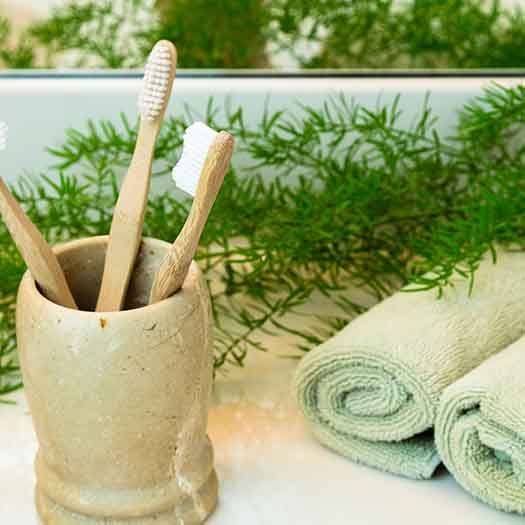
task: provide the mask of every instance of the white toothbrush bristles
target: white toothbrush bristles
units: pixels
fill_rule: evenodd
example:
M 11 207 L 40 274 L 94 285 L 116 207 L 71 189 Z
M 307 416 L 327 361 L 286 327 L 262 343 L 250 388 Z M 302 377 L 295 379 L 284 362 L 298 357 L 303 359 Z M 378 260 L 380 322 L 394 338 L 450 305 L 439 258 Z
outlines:
M 209 149 L 213 143 L 218 133 L 202 122 L 196 122 L 188 127 L 184 134 L 182 155 L 172 171 L 173 178 L 180 189 L 194 197 L 195 195 L 201 173 L 203 169 Z
M 173 58 L 167 43 L 160 42 L 153 47 L 147 62 L 145 68 L 142 90 L 139 99 L 138 105 L 142 117 L 150 121 L 156 120 L 160 115 L 166 103 L 166 99 L 169 88 L 169 83 L 173 66 Z
M 6 149 L 7 145 L 7 141 L 8 127 L 6 123 L 4 122 L 0 122 L 0 151 Z

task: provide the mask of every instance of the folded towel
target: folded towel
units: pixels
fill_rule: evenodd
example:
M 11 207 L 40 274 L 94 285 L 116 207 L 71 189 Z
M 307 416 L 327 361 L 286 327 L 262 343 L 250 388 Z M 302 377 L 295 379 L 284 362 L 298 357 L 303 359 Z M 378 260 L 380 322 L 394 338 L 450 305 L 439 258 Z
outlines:
M 435 429 L 437 446 L 445 464 L 461 485 L 475 496 L 498 509 L 525 514 L 525 338 L 522 338 L 446 389 L 440 403 Z
M 338 334 L 312 351 L 301 362 L 296 372 L 294 388 L 301 409 L 311 424 L 314 435 L 324 444 L 353 460 L 393 473 L 413 478 L 429 478 L 440 462 L 431 431 L 442 390 L 525 333 L 525 253 L 500 251 L 496 265 L 487 255 L 475 275 L 475 284 L 470 296 L 468 281 L 458 275 L 453 278 L 454 287 L 445 288 L 443 297 L 438 299 L 435 290 L 409 293 L 400 291 L 354 320 Z

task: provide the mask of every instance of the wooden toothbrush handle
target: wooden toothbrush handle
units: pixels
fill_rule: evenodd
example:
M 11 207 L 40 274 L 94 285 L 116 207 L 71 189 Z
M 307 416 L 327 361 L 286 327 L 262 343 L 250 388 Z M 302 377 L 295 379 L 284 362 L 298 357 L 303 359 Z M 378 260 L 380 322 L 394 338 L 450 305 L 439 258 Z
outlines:
M 174 243 L 163 260 L 157 273 L 151 290 L 149 304 L 155 303 L 169 297 L 178 291 L 182 286 L 197 248 L 203 230 L 210 212 L 228 169 L 234 147 L 234 139 L 228 132 L 220 132 L 209 150 L 198 184 L 195 197 L 188 218 Z
M 40 287 L 44 295 L 50 300 L 62 306 L 70 308 L 78 309 L 70 290 L 64 274 L 56 256 L 39 231 L 22 209 L 0 177 L 0 212 L 14 241 L 33 277 Z
M 157 123 L 152 123 L 142 120 L 136 147 L 131 164 L 122 184 L 114 212 L 105 259 L 102 281 L 96 307 L 97 312 L 119 311 L 123 306 L 136 257 L 140 247 L 145 213 L 147 203 L 154 149 L 155 142 L 159 127 Z

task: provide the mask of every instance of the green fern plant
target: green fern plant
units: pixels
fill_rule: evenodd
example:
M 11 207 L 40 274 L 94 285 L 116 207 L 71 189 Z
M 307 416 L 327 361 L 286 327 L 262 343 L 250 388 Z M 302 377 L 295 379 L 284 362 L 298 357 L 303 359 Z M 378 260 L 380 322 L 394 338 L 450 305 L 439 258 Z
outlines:
M 308 349 L 324 340 L 367 307 L 355 299 L 354 289 L 378 301 L 403 284 L 413 283 L 412 290 L 436 289 L 436 299 L 454 272 L 460 272 L 475 286 L 475 273 L 483 254 L 501 244 L 523 247 L 525 236 L 525 145 L 521 128 L 525 111 L 525 87 L 492 87 L 462 109 L 455 138 L 440 138 L 428 103 L 410 128 L 402 127 L 399 100 L 371 111 L 343 97 L 329 99 L 319 108 L 303 107 L 292 114 L 286 111 L 266 112 L 256 128 L 246 126 L 242 107 L 220 111 L 210 102 L 205 114 L 168 119 L 156 148 L 155 178 L 166 177 L 180 150 L 183 129 L 197 117 L 215 127 L 229 130 L 237 137 L 237 152 L 252 159 L 251 167 L 230 171 L 207 224 L 197 257 L 207 277 L 214 283 L 211 289 L 216 328 L 215 369 L 242 364 L 249 351 L 268 350 L 261 345 L 260 332 L 289 336 L 301 351 Z M 107 233 L 121 175 L 131 159 L 137 128 L 123 117 L 120 122 L 90 122 L 84 131 L 69 130 L 63 145 L 50 150 L 57 164 L 39 177 L 21 179 L 14 189 L 17 197 L 50 242 Z M 0 224 L 0 394 L 18 387 L 14 333 L 14 304 L 16 288 L 25 268 L 4 226 Z M 152 194 L 146 216 L 145 235 L 173 241 L 186 217 L 190 202 L 172 190 Z M 334 313 L 331 317 L 304 314 L 304 308 L 319 294 Z

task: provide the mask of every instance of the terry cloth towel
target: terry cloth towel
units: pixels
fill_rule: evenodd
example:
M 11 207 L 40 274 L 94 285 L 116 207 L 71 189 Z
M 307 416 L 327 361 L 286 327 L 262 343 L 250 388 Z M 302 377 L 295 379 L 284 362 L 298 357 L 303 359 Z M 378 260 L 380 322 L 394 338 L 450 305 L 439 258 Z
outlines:
M 496 265 L 489 256 L 485 257 L 475 275 L 475 284 L 470 296 L 468 281 L 458 275 L 453 278 L 454 286 L 445 288 L 443 298 L 438 298 L 435 290 L 408 293 L 398 292 L 349 323 L 342 331 L 309 353 L 300 363 L 295 376 L 294 389 L 300 406 L 311 426 L 313 433 L 322 443 L 353 460 L 386 471 L 411 478 L 429 478 L 440 462 L 432 432 L 440 396 L 445 388 L 525 333 L 525 253 L 499 251 Z
M 525 338 L 522 338 L 446 389 L 440 403 L 435 429 L 437 446 L 445 464 L 461 485 L 479 499 L 501 510 L 525 514 Z

